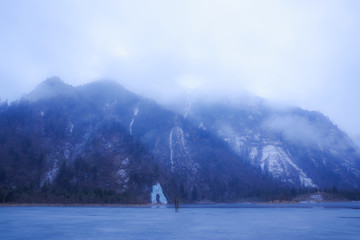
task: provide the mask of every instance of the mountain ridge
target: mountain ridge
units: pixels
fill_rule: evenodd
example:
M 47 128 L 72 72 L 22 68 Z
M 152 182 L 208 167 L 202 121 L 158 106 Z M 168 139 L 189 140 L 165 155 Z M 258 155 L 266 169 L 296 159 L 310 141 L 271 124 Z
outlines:
M 58 78 L 50 78 L 20 101 L 0 106 L 0 154 L 0 200 L 4 201 L 81 202 L 107 202 L 139 203 L 154 202 L 152 189 L 164 191 L 165 196 L 170 203 L 177 195 L 183 202 L 210 201 L 220 202 L 235 201 L 247 198 L 261 199 L 288 198 L 295 194 L 316 189 L 330 189 L 359 190 L 359 153 L 350 138 L 319 112 L 311 112 L 296 108 L 290 110 L 273 110 L 262 101 L 254 101 L 250 104 L 241 104 L 192 102 L 183 112 L 162 106 L 151 100 L 136 95 L 115 82 L 109 81 L 100 81 L 76 87 L 65 84 Z M 325 139 L 322 145 L 317 144 L 318 139 Z M 25 193 L 17 189 L 26 189 Z

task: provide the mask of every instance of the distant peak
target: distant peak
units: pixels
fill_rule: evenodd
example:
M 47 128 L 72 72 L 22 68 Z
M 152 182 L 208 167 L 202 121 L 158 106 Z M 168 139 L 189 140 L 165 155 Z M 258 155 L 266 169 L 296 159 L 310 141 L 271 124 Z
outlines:
M 133 93 L 124 88 L 122 85 L 115 81 L 111 80 L 103 79 L 105 80 L 100 80 L 89 83 L 86 84 L 78 88 L 81 92 L 90 97 L 94 99 L 113 99 L 126 96 L 131 97 L 136 97 L 136 94 Z
M 53 86 L 66 85 L 59 77 L 55 76 L 48 78 L 41 83 L 44 84 L 45 84 L 49 86 Z
M 106 88 L 112 88 L 121 89 L 125 89 L 121 84 L 113 80 L 106 79 L 103 79 L 99 80 L 86 84 L 88 86 L 92 86 Z
M 45 99 L 52 98 L 58 96 L 68 96 L 73 95 L 75 90 L 74 89 L 71 85 L 69 85 L 62 81 L 59 77 L 56 76 L 48 78 L 46 80 L 42 82 L 31 92 L 24 97 L 32 101 L 36 101 L 41 99 Z

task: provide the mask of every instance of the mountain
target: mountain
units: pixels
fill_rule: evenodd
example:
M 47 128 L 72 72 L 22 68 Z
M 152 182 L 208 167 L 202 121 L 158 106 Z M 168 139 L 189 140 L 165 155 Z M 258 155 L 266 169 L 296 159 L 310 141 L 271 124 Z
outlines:
M 224 140 L 233 151 L 240 157 L 247 160 L 251 165 L 260 169 L 263 173 L 285 182 L 299 186 L 318 188 L 330 188 L 335 187 L 345 189 L 353 188 L 360 189 L 359 175 L 360 151 L 356 144 L 342 131 L 320 112 L 308 111 L 294 107 L 276 107 L 259 98 L 255 101 L 247 101 L 209 102 L 196 101 L 191 103 L 191 108 L 186 111 L 187 119 L 200 128 L 204 129 Z
M 33 102 L 40 100 L 49 99 L 56 97 L 62 96 L 65 97 L 70 96 L 74 96 L 76 93 L 75 89 L 71 86 L 63 82 L 60 78 L 56 77 L 51 77 L 42 82 L 39 86 L 31 92 L 25 96 L 25 99 L 30 101 Z
M 150 154 L 146 152 L 145 147 L 136 139 L 130 135 L 124 126 L 104 115 L 98 100 L 92 99 L 90 93 L 74 88 L 57 81 L 54 86 L 53 81 L 47 80 L 30 94 L 30 102 L 25 100 L 1 106 L 1 145 L 0 152 L 1 156 L 0 167 L 2 174 L 1 182 L 4 200 L 10 201 L 18 199 L 16 195 L 20 195 L 21 201 L 77 202 L 82 199 L 86 202 L 147 202 L 152 187 L 157 177 L 162 175 L 157 169 L 158 165 Z M 56 94 L 50 97 L 36 99 L 39 92 L 43 94 L 42 89 L 47 89 Z M 60 91 L 51 88 L 60 88 Z M 80 195 L 75 197 L 74 192 Z M 25 195 L 29 191 L 29 196 Z
M 45 81 L 21 100 L 9 104 L 0 103 L 0 202 L 114 203 L 161 203 L 172 202 L 176 197 L 183 202 L 213 201 L 217 202 L 236 201 L 247 199 L 267 200 L 278 198 L 287 199 L 299 193 L 315 189 L 334 188 L 359 191 L 359 151 L 350 138 L 320 113 L 306 111 L 298 108 L 276 109 L 261 101 L 247 101 L 231 102 L 221 101 L 209 102 L 200 100 L 192 102 L 183 113 L 176 108 L 162 106 L 151 100 L 138 96 L 112 81 L 99 81 L 77 87 L 69 86 L 56 77 Z

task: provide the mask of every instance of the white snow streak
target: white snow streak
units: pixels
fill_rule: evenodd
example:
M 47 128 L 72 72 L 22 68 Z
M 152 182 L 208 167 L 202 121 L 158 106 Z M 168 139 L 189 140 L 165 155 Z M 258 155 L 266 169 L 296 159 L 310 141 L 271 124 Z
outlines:
M 134 110 L 134 116 L 137 116 L 139 112 L 139 109 L 137 105 Z
M 132 127 L 134 122 L 134 118 L 133 118 L 130 123 L 129 130 L 131 136 L 132 134 Z
M 197 164 L 193 162 L 190 154 L 188 149 L 186 145 L 186 141 L 185 139 L 184 132 L 181 127 L 177 126 L 175 126 L 175 127 L 171 129 L 169 137 L 170 160 L 171 166 L 171 171 L 174 172 L 175 166 L 174 167 L 175 163 L 177 167 L 186 168 L 187 170 L 191 170 L 193 173 L 197 172 L 198 164 Z
M 43 180 L 42 180 L 40 184 L 42 187 L 45 183 L 49 183 L 49 184 L 53 183 L 58 173 L 59 169 L 58 165 L 57 167 L 58 161 L 57 159 L 56 159 L 53 166 L 47 173 Z
M 180 127 L 176 127 L 177 132 L 180 138 L 182 146 L 183 149 L 186 150 L 185 147 L 185 140 L 183 131 Z
M 188 102 L 188 107 L 184 115 L 185 120 L 186 119 L 190 110 L 192 105 L 191 101 Z
M 70 121 L 70 129 L 69 130 L 71 134 L 73 131 L 74 126 Z
M 243 137 L 235 137 L 234 140 L 233 145 L 234 145 L 233 147 L 238 154 L 242 152 L 241 151 L 244 145 L 244 141 L 247 140 Z
M 174 172 L 174 168 L 173 153 L 174 155 L 173 146 L 173 133 L 175 128 L 172 128 L 170 132 L 169 139 L 170 156 L 171 170 L 173 172 Z
M 134 109 L 133 116 L 133 117 L 130 123 L 129 129 L 130 135 L 133 135 L 132 129 L 133 123 L 134 125 L 135 118 L 138 114 L 139 113 L 139 109 L 137 105 Z

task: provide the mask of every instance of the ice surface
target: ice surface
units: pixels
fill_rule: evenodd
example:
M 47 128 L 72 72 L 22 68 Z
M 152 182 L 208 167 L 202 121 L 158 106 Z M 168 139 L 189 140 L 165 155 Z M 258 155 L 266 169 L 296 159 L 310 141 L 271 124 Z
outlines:
M 315 208 L 289 208 L 285 206 L 271 207 L 232 207 L 206 206 L 198 208 L 182 208 L 176 213 L 173 208 L 140 208 L 118 207 L 0 207 L 0 239 L 5 240 L 46 240 L 76 240 L 80 239 L 95 240 L 126 239 L 130 240 L 141 239 L 172 240 L 195 239 L 202 239 L 213 240 L 218 239 L 275 240 L 301 239 L 358 240 L 360 235 L 360 211 L 352 208 L 326 208 L 319 204 L 309 204 Z M 359 208 L 360 204 L 356 203 L 353 208 Z

